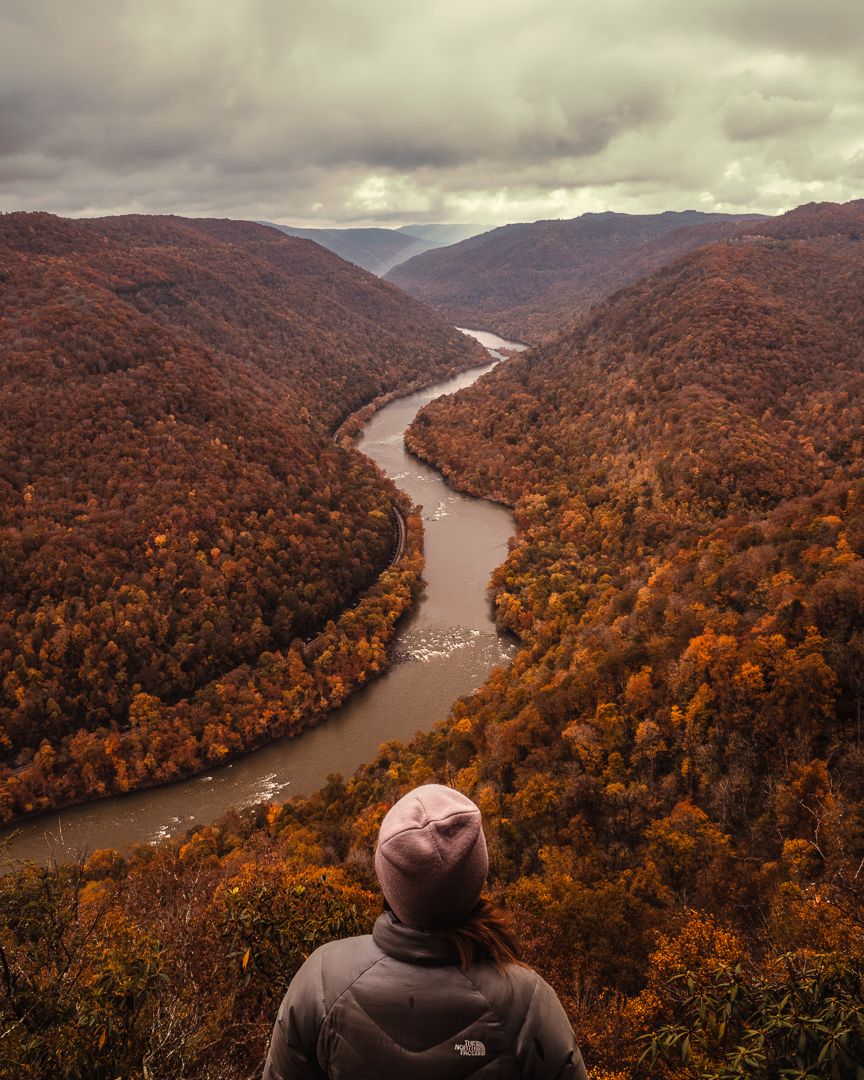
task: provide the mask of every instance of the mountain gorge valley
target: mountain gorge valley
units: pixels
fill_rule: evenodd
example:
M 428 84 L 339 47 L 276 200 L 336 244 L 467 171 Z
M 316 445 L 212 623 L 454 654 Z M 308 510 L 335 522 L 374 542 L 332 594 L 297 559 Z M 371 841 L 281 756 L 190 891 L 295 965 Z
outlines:
M 406 448 L 461 492 L 512 508 L 517 532 L 490 583 L 497 627 L 519 644 L 434 724 L 408 740 L 387 739 L 365 765 L 302 796 L 241 807 L 164 841 L 88 850 L 66 863 L 13 862 L 0 880 L 0 1077 L 200 1077 L 235 1080 L 259 1074 L 275 1012 L 288 981 L 317 944 L 369 930 L 381 904 L 372 861 L 379 824 L 394 800 L 420 783 L 450 783 L 481 807 L 490 855 L 489 895 L 509 909 L 527 960 L 563 1001 L 594 1080 L 812 1076 L 857 1080 L 864 1061 L 864 305 L 864 202 L 804 205 L 784 215 L 601 215 L 501 228 L 415 256 L 379 280 L 308 241 L 245 222 L 138 216 L 72 221 L 38 213 L 0 217 L 0 812 L 4 821 L 201 772 L 285 733 L 301 733 L 392 663 L 395 628 L 422 591 L 422 530 L 431 521 L 351 441 L 379 405 L 489 361 L 449 320 L 533 343 L 462 388 L 424 404 L 405 433 Z M 394 564 L 393 508 L 407 526 L 404 553 Z

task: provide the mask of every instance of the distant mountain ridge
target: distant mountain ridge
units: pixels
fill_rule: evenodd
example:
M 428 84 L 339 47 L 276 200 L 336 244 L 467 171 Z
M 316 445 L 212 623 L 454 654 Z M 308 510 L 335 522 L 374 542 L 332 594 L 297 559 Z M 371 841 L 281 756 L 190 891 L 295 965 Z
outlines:
M 260 222 L 289 236 L 311 240 L 345 260 L 380 276 L 398 264 L 413 256 L 429 249 L 430 245 L 420 238 L 385 228 L 339 228 L 329 229 L 303 228 L 268 222 Z
M 548 220 L 507 225 L 441 249 L 419 253 L 391 270 L 384 276 L 407 292 L 433 305 L 454 323 L 492 330 L 505 336 L 535 342 L 570 326 L 592 303 L 693 248 L 731 234 L 739 223 L 761 216 L 713 214 L 698 211 L 668 212 L 651 215 L 633 215 L 610 212 L 585 214 L 570 220 Z
M 399 227 L 397 231 L 421 238 L 428 243 L 430 248 L 455 244 L 476 235 L 489 231 L 493 226 L 477 224 L 425 224 L 419 223 Z
M 485 226 L 449 224 L 417 224 L 394 229 L 374 227 L 368 228 L 308 228 L 261 221 L 260 224 L 274 228 L 287 235 L 311 240 L 344 259 L 379 276 L 385 275 L 389 270 L 410 258 L 427 250 L 454 243 L 483 230 Z

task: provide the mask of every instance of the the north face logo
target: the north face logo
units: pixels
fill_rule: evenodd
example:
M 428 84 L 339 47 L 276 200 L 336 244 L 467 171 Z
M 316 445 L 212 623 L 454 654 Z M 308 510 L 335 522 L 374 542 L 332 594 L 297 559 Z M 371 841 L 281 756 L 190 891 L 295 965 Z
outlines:
M 486 1056 L 486 1047 L 482 1042 L 474 1040 L 468 1040 L 461 1044 L 455 1044 L 455 1049 L 463 1056 Z

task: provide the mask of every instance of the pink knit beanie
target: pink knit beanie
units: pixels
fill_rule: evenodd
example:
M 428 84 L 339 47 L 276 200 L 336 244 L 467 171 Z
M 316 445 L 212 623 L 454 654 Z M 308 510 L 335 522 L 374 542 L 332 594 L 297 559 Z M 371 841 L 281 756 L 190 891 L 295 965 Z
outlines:
M 453 926 L 463 919 L 477 903 L 488 871 L 488 856 L 479 808 L 465 795 L 443 785 L 431 784 L 418 787 L 399 800 L 386 815 L 381 825 L 375 859 L 376 872 L 385 897 L 400 922 L 415 927 Z

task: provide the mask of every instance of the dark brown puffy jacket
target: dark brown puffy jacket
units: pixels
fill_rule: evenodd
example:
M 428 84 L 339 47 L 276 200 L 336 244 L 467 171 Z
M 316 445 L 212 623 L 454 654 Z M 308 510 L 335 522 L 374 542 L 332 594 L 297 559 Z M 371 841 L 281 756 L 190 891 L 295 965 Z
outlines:
M 463 974 L 455 960 L 451 947 L 442 936 L 404 926 L 388 913 L 378 919 L 371 935 L 332 942 L 315 951 L 295 976 L 281 1005 L 273 1033 L 263 1080 L 447 1080 L 470 1077 L 485 1080 L 588 1080 L 572 1028 L 552 988 L 531 969 L 511 964 L 503 974 L 492 963 L 475 963 Z

